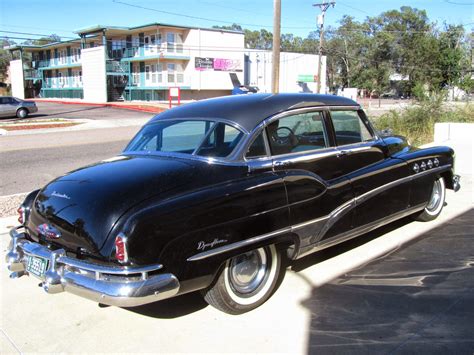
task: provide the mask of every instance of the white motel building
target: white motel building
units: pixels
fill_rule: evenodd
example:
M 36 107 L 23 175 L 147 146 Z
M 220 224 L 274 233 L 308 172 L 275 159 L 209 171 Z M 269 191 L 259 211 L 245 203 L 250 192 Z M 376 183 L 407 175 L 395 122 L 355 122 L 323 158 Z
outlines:
M 117 27 L 95 26 L 76 31 L 78 38 L 73 40 L 42 45 L 18 45 L 7 48 L 12 52 L 19 51 L 20 59 L 10 61 L 10 76 L 13 96 L 24 98 L 82 99 L 87 102 L 128 101 L 140 100 L 147 101 L 167 101 L 170 88 L 180 87 L 181 100 L 194 100 L 230 94 L 234 87 L 229 74 L 235 73 L 242 84 L 257 86 L 260 92 L 270 92 L 272 59 L 271 52 L 245 49 L 243 32 L 215 29 L 191 27 L 153 23 L 135 27 Z M 281 53 L 280 92 L 294 92 L 315 91 L 318 56 L 293 53 Z M 322 57 L 322 72 L 325 73 L 326 58 Z M 322 87 L 326 88 L 326 76 L 322 75 Z M 31 53 L 31 61 L 26 59 L 25 53 Z

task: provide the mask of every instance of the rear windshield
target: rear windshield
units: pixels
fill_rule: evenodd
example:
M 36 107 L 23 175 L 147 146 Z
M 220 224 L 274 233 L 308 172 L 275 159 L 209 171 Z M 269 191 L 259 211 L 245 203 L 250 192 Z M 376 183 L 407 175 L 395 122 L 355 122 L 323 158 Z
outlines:
M 129 153 L 138 152 L 145 152 L 149 153 L 160 152 L 167 152 L 196 155 L 210 157 L 227 157 L 234 149 L 238 144 L 243 136 L 242 132 L 234 127 L 224 123 L 208 120 L 168 120 L 154 122 L 145 126 L 133 139 L 124 151 Z

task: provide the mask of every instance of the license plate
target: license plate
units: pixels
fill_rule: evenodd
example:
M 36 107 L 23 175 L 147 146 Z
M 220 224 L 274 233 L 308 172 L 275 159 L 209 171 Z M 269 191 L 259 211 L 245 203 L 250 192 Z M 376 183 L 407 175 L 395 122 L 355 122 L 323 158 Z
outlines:
M 27 259 L 27 266 L 26 270 L 30 273 L 39 277 L 43 277 L 47 269 L 48 264 L 48 260 L 43 258 L 34 256 L 29 256 L 28 254 Z

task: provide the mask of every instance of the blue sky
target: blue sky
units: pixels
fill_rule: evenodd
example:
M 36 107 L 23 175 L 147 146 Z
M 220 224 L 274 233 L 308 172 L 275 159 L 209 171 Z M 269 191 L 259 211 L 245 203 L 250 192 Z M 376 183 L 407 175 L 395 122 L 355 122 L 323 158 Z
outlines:
M 272 27 L 273 0 L 114 0 L 50 0 L 0 0 L 0 31 L 5 31 L 44 34 L 56 33 L 65 39 L 74 35 L 71 31 L 97 24 L 123 26 L 131 26 L 154 22 L 159 22 L 204 27 L 237 23 L 246 28 L 253 29 L 265 28 L 271 31 Z M 474 0 L 384 0 L 372 1 L 352 0 L 336 1 L 336 7 L 328 10 L 326 17 L 326 25 L 336 25 L 343 15 L 350 15 L 361 21 L 368 16 L 374 16 L 391 9 L 399 9 L 403 4 L 426 10 L 430 19 L 439 23 L 466 24 L 466 31 L 474 27 Z M 282 33 L 292 33 L 304 37 L 316 27 L 316 16 L 320 11 L 311 5 L 320 0 L 282 0 Z M 21 37 L 35 37 L 31 35 L 1 32 L 0 36 Z M 117 3 L 117 1 L 143 7 L 139 8 Z

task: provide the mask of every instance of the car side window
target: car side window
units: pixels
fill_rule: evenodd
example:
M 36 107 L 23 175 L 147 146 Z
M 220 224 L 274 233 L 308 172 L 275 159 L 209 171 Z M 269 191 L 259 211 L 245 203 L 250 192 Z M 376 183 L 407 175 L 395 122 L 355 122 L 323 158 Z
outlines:
M 322 149 L 327 147 L 327 137 L 325 131 L 322 112 L 309 112 L 286 116 L 278 120 L 271 123 L 267 126 L 267 132 L 269 139 L 272 155 L 277 155 Z
M 346 110 L 348 111 L 331 111 L 331 116 L 334 128 L 336 139 L 337 146 L 358 143 L 371 140 L 374 138 L 364 123 L 361 119 L 357 111 L 351 110 L 352 111 Z
M 247 158 L 252 158 L 263 157 L 267 155 L 265 145 L 263 134 L 263 130 L 253 142 L 250 146 L 247 152 L 246 157 Z

